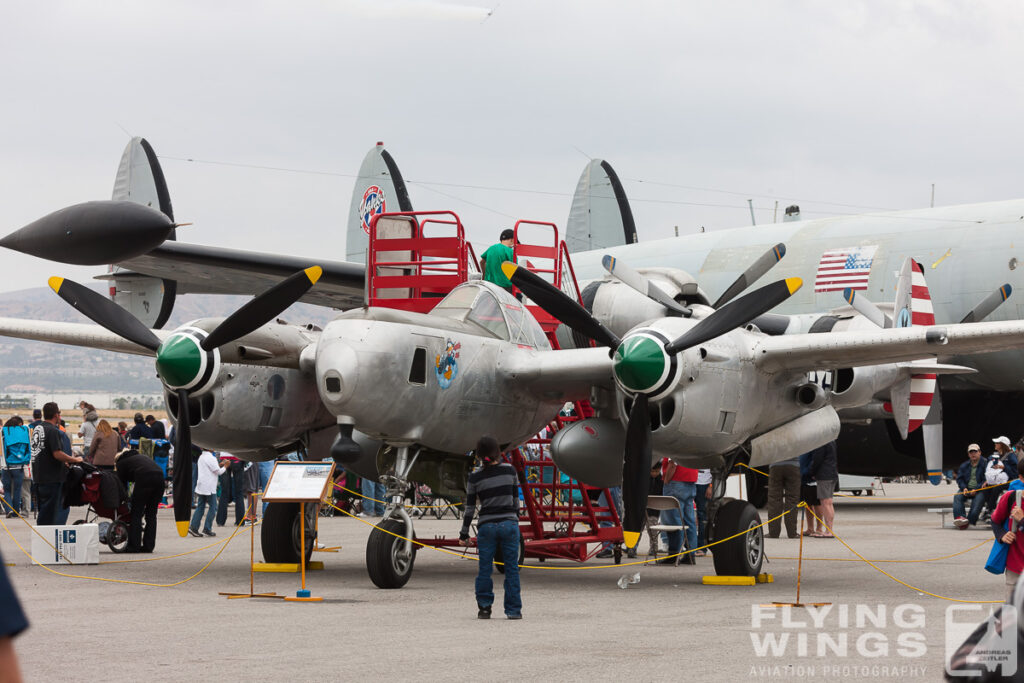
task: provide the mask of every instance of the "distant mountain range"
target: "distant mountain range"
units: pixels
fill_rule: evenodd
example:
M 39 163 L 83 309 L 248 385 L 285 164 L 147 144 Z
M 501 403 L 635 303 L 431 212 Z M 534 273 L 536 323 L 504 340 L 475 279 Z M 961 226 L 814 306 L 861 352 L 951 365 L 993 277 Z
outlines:
M 79 347 L 0 337 L 0 395 L 52 391 L 110 392 L 128 395 L 161 393 L 161 385 L 155 374 L 152 359 L 143 357 Z M 0 316 L 62 322 L 92 323 L 75 309 L 63 301 L 49 288 L 43 287 L 0 293 Z M 170 330 L 192 320 L 209 317 L 225 317 L 243 305 L 250 297 L 231 295 L 205 295 L 189 294 L 177 297 L 171 318 L 164 328 Z M 322 327 L 338 313 L 322 307 L 299 303 L 292 306 L 279 317 L 290 322 L 301 324 L 312 323 Z M 106 284 L 89 285 L 98 292 L 105 293 Z

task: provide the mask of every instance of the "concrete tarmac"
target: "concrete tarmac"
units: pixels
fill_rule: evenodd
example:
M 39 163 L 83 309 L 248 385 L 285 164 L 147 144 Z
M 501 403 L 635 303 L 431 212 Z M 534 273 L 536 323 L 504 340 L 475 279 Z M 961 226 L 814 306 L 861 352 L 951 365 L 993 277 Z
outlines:
M 0 531 L 3 559 L 32 625 L 15 643 L 26 680 L 142 681 L 383 679 L 441 681 L 466 680 L 738 680 L 870 677 L 885 680 L 935 681 L 942 679 L 947 638 L 987 617 L 988 606 L 962 605 L 948 616 L 949 602 L 905 587 L 859 560 L 837 540 L 805 538 L 800 600 L 833 604 L 816 610 L 759 607 L 771 602 L 794 602 L 796 594 L 799 539 L 766 539 L 772 584 L 749 586 L 703 586 L 701 576 L 714 573 L 710 556 L 692 566 L 601 567 L 605 562 L 529 561 L 522 571 L 523 621 L 506 621 L 500 608 L 501 576 L 495 573 L 498 601 L 491 621 L 478 621 L 473 593 L 476 562 L 427 548 L 419 550 L 412 579 L 402 590 L 380 590 L 369 581 L 365 566 L 365 543 L 370 527 L 358 520 L 341 516 L 320 519 L 320 539 L 341 551 L 313 553 L 326 567 L 307 575 L 307 586 L 322 603 L 286 603 L 274 600 L 228 600 L 217 591 L 249 591 L 249 530 L 242 530 L 213 563 L 195 578 L 170 588 L 63 577 L 31 564 L 7 534 Z M 911 501 L 893 499 L 953 494 L 953 486 L 885 485 L 885 496 L 837 499 L 835 531 L 865 558 L 880 560 L 931 559 L 979 546 L 955 557 L 934 562 L 878 564 L 897 578 L 934 594 L 966 600 L 1002 600 L 1005 580 L 982 570 L 993 536 L 986 526 L 962 531 L 940 528 L 939 516 L 925 509 L 950 505 L 950 499 Z M 181 557 L 156 561 L 51 568 L 68 574 L 114 580 L 172 584 L 189 578 L 213 558 L 220 545 Z M 161 512 L 156 556 L 172 555 L 223 540 L 232 528 L 216 528 L 217 539 L 177 538 L 169 509 Z M 301 578 L 296 574 L 260 574 L 255 575 L 256 590 L 294 596 Z M 460 522 L 451 518 L 416 522 L 419 536 L 456 535 Z M 27 549 L 32 531 L 17 519 L 2 521 Z M 115 555 L 101 545 L 101 562 L 153 557 Z M 640 582 L 620 590 L 617 579 L 638 570 Z M 70 522 L 83 516 L 81 508 L 72 510 Z M 947 617 L 962 626 L 947 629 Z

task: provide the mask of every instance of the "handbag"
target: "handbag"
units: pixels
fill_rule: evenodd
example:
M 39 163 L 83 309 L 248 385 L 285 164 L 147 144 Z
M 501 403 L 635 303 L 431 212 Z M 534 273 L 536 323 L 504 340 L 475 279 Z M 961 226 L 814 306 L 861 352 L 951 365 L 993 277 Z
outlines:
M 997 539 L 991 549 L 985 565 L 985 570 L 997 575 L 1004 574 L 1006 569 L 1006 562 L 1010 545 Z M 1021 490 L 1016 491 L 1016 503 L 1019 507 L 1021 499 Z M 1009 530 L 1009 524 L 1011 520 L 1007 519 L 1003 524 L 1004 532 Z

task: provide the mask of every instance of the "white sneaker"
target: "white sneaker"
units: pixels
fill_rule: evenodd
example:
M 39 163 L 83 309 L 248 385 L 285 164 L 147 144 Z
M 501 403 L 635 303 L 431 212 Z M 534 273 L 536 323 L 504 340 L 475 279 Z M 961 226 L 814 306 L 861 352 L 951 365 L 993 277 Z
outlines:
M 966 529 L 969 525 L 969 520 L 964 517 L 956 517 L 953 522 L 955 527 L 959 529 Z
M 362 512 L 360 512 L 356 514 L 355 517 L 360 518 L 366 518 L 370 516 Z

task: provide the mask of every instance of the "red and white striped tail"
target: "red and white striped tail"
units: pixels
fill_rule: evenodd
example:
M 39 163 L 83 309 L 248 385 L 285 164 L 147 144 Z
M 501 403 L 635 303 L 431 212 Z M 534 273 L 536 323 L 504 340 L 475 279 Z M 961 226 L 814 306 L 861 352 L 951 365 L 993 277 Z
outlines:
M 924 276 L 921 264 L 916 261 L 912 261 L 911 284 L 911 325 L 916 326 L 927 326 L 935 324 L 935 320 L 931 298 Z
M 930 410 L 934 393 L 936 388 L 937 377 L 934 373 L 912 375 L 910 386 L 910 400 L 908 433 L 914 431 L 922 425 Z M 921 264 L 912 260 L 910 309 L 912 326 L 934 326 L 935 318 L 931 299 Z

